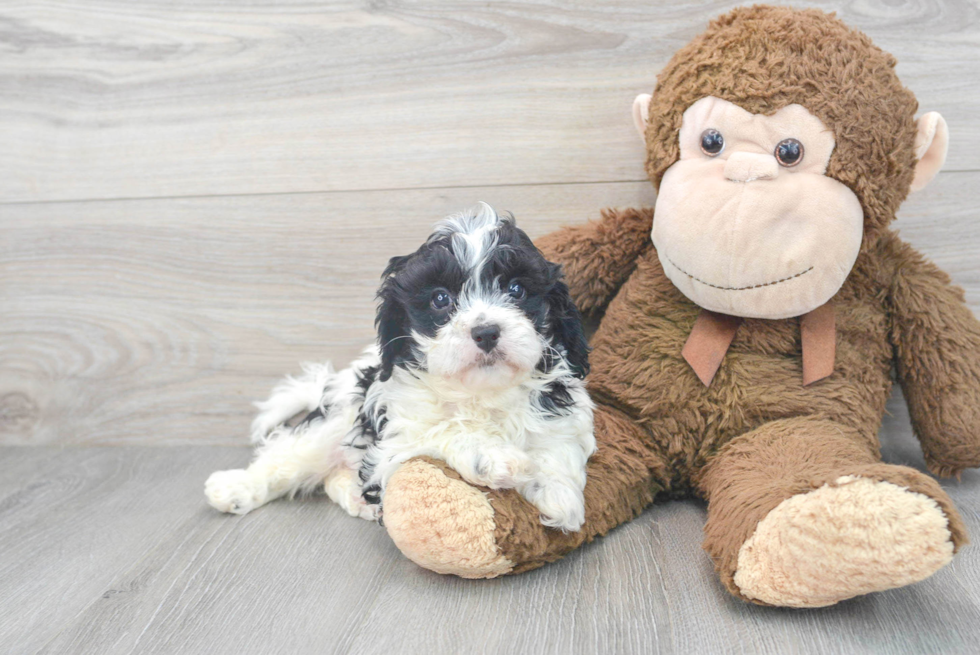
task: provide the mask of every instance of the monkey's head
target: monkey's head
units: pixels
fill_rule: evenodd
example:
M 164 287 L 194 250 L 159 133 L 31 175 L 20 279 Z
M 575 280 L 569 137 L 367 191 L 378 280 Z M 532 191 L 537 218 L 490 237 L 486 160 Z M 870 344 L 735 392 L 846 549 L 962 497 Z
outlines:
M 943 166 L 948 139 L 945 121 L 934 112 L 915 119 L 917 100 L 894 74 L 895 59 L 834 17 L 818 11 L 758 6 L 737 9 L 711 23 L 707 31 L 679 50 L 660 75 L 653 96 L 639 95 L 634 104 L 634 118 L 647 146 L 647 171 L 658 192 L 652 236 L 666 275 L 693 302 L 710 310 L 744 317 L 778 319 L 801 315 L 827 302 L 842 287 L 862 248 L 872 243 L 890 221 L 909 191 L 924 187 Z

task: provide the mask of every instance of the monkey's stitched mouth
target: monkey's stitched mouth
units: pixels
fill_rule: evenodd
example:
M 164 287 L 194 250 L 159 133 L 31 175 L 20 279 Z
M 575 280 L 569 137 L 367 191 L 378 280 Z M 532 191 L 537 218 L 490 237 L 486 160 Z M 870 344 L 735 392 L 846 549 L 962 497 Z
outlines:
M 813 270 L 813 266 L 793 275 L 786 277 L 777 280 L 759 284 L 741 287 L 725 287 L 707 282 L 689 273 L 679 266 L 667 255 L 667 260 L 679 271 L 693 280 L 706 286 L 722 290 L 738 291 L 755 289 L 774 285 L 797 278 Z

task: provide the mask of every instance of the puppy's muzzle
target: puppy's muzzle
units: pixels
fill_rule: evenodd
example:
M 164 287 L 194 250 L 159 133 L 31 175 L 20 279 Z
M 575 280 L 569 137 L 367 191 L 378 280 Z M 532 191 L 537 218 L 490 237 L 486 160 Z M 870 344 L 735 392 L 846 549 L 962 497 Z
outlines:
M 498 325 L 494 324 L 482 324 L 471 329 L 471 336 L 479 348 L 486 353 L 489 353 L 497 346 L 500 335 L 500 329 Z

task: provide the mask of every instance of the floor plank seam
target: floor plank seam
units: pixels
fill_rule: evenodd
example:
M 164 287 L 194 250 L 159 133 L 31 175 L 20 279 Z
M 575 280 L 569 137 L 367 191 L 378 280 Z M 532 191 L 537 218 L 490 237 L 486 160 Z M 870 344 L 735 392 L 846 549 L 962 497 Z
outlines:
M 197 558 L 205 549 L 209 547 L 214 539 L 214 535 L 206 539 L 189 560 L 187 565 L 173 577 L 170 585 L 162 595 L 160 601 L 134 642 L 132 647 L 129 651 L 130 654 L 135 653 L 143 637 L 154 622 L 168 599 L 169 595 L 183 575 L 197 563 Z M 180 604 L 188 585 L 198 574 L 201 568 L 205 566 L 217 555 L 221 552 L 220 548 L 231 535 L 235 535 L 237 524 L 230 526 L 215 547 L 210 549 L 210 553 L 204 561 L 198 564 L 198 571 L 193 574 L 179 594 L 176 600 L 163 618 L 165 619 L 172 615 L 175 610 Z M 193 533 L 189 531 L 186 538 L 182 543 L 186 543 Z M 179 547 L 172 550 L 175 556 L 179 551 Z
M 65 621 L 60 629 L 33 654 L 39 655 L 47 650 L 51 644 L 57 641 L 64 632 L 69 629 L 82 617 L 101 601 L 105 598 L 106 591 L 98 592 L 92 601 L 82 606 L 80 610 L 73 616 Z M 130 563 L 119 568 L 118 576 L 113 578 L 113 583 L 108 586 L 113 587 L 115 581 L 123 577 L 129 572 L 138 568 L 142 562 L 149 560 L 159 547 L 169 540 L 170 533 L 161 536 L 160 540 L 153 543 L 143 553 Z M 188 531 L 184 540 L 173 550 L 168 562 L 179 552 L 179 547 L 192 537 L 192 532 Z M 187 524 L 186 520 L 182 525 Z

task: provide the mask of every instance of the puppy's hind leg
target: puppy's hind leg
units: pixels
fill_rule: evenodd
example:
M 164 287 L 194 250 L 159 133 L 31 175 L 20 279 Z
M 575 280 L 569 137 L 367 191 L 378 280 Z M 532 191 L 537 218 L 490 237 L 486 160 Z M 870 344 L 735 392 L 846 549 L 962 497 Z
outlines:
M 328 424 L 317 423 L 301 433 L 287 432 L 269 439 L 257 450 L 255 459 L 248 468 L 215 472 L 206 481 L 205 492 L 210 504 L 220 511 L 238 514 L 244 514 L 274 499 L 318 486 L 331 471 L 344 465 L 342 452 L 339 447 L 339 440 L 330 438 L 328 427 L 335 427 Z
M 288 378 L 276 387 L 268 400 L 258 404 L 260 413 L 253 423 L 252 440 L 259 444 L 254 461 L 247 469 L 214 472 L 206 484 L 206 494 L 211 505 L 220 511 L 243 514 L 281 496 L 315 488 L 334 470 L 348 465 L 343 440 L 354 424 L 363 395 L 357 396 L 365 372 L 373 366 L 378 357 L 374 349 L 368 349 L 363 357 L 351 367 L 335 373 L 329 364 L 304 366 L 304 375 L 298 378 Z M 304 411 L 311 413 L 294 429 L 283 425 L 287 420 Z

